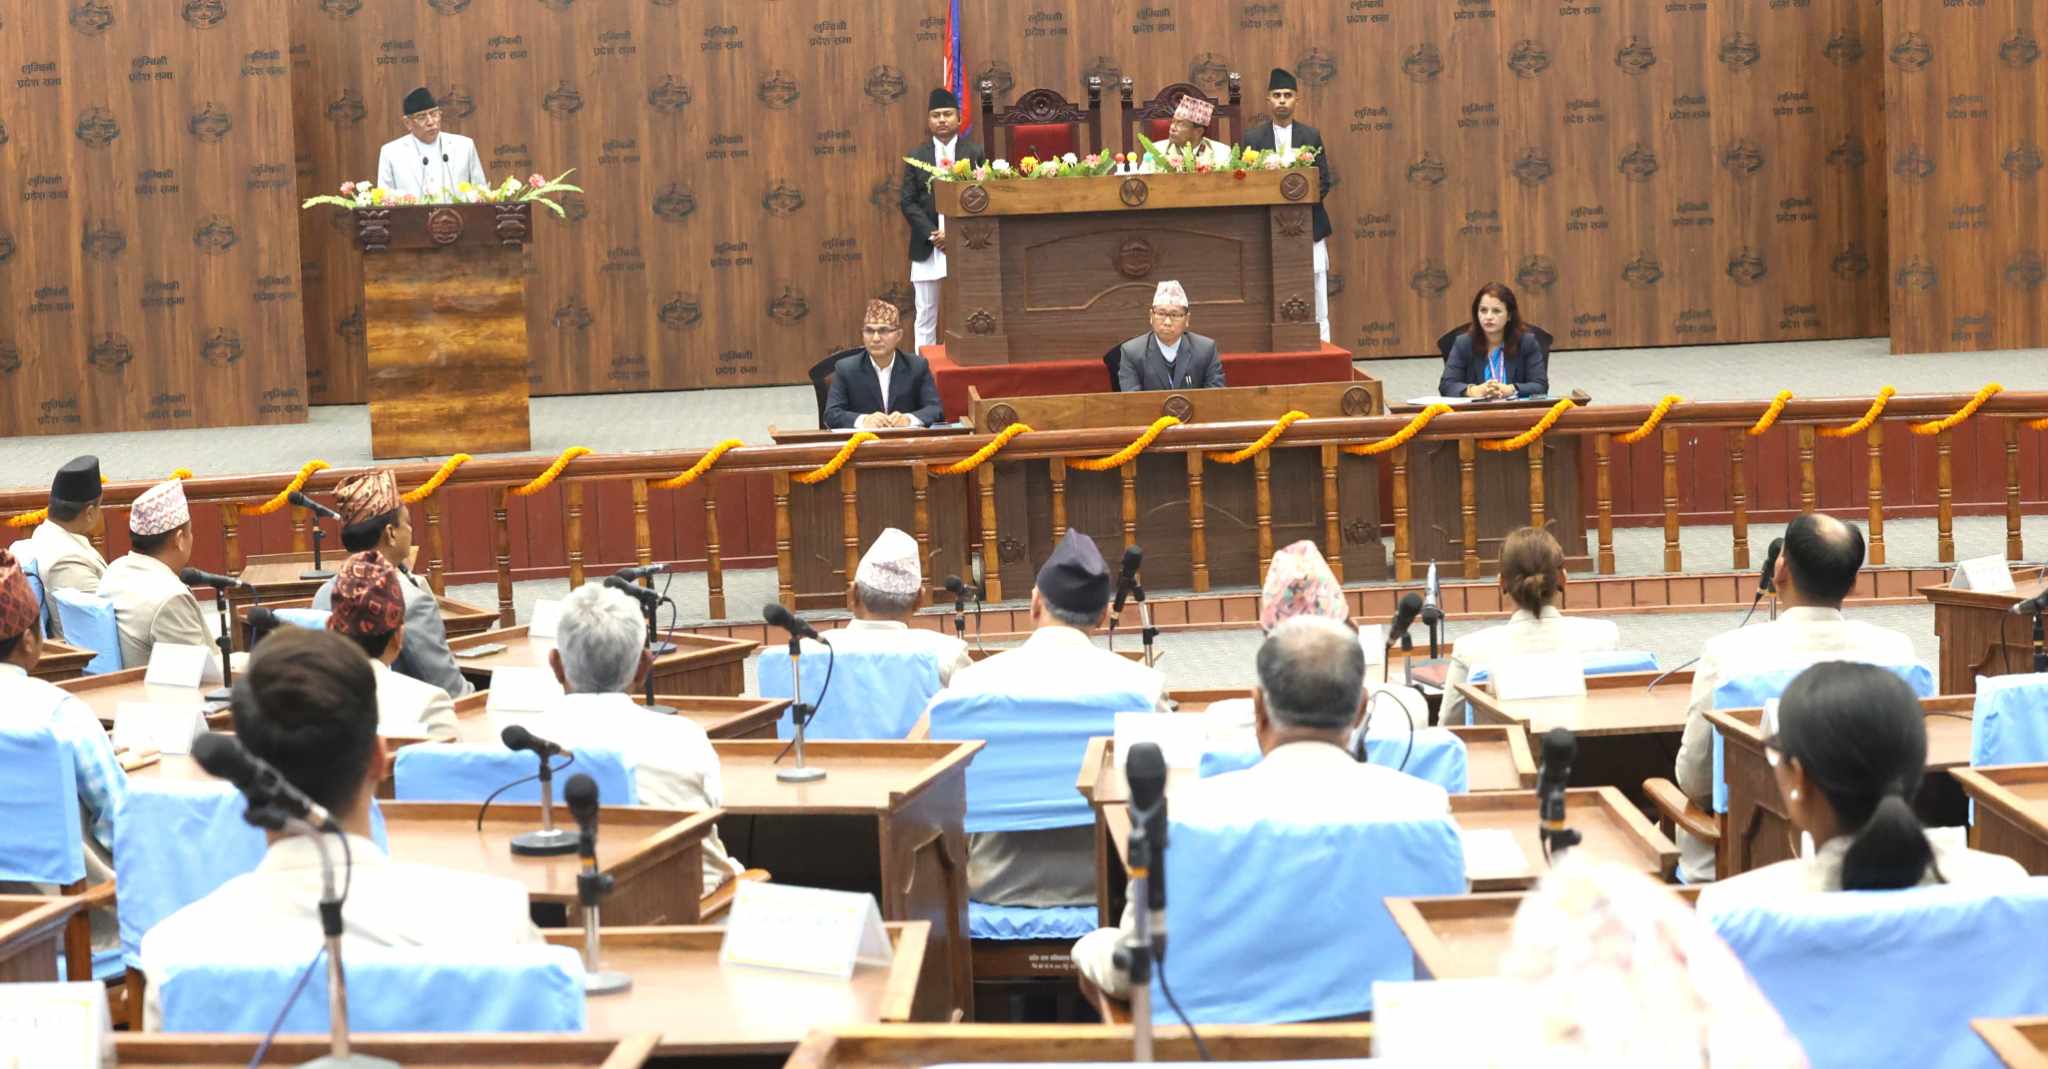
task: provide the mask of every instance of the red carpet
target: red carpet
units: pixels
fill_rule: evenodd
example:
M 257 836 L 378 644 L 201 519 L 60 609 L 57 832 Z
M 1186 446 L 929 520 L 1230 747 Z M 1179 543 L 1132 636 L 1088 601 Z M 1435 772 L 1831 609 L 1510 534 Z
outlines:
M 1114 387 L 1100 358 L 967 367 L 950 361 L 942 344 L 919 350 L 929 362 L 947 417 L 956 419 L 968 414 L 970 385 L 983 397 L 1046 395 L 1111 392 Z M 1311 382 L 1346 381 L 1352 377 L 1352 355 L 1349 351 L 1326 343 L 1319 352 L 1263 353 L 1223 353 L 1225 379 L 1230 386 L 1284 385 Z

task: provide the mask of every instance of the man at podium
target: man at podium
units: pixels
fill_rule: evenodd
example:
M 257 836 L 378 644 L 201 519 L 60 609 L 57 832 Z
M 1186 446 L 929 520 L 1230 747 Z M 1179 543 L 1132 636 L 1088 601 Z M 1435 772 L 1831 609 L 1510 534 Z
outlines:
M 409 93 L 403 102 L 403 121 L 408 134 L 384 145 L 380 151 L 377 185 L 391 192 L 419 196 L 432 191 L 453 191 L 458 184 L 466 182 L 481 187 L 489 184 L 472 139 L 441 130 L 442 113 L 429 89 L 420 86 Z
M 1118 373 L 1119 389 L 1123 392 L 1193 388 L 1213 388 L 1226 386 L 1221 360 L 1214 339 L 1188 331 L 1190 302 L 1183 287 L 1175 280 L 1165 280 L 1156 285 L 1150 316 L 1152 331 L 1121 344 Z

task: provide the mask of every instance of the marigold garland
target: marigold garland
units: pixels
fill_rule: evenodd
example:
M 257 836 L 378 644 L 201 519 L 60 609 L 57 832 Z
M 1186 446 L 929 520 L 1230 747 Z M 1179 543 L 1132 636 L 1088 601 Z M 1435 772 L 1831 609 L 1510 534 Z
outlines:
M 47 507 L 30 512 L 18 514 L 5 520 L 5 525 L 10 528 L 23 528 L 40 524 L 47 516 Z
M 1965 421 L 1992 396 L 2004 389 L 1998 382 L 1991 382 L 1980 388 L 1972 399 L 1956 412 L 1942 419 L 1911 425 L 1912 434 L 1923 436 L 1933 436 L 1951 429 Z
M 1644 423 L 1634 430 L 1617 436 L 1617 441 L 1631 445 L 1646 439 L 1655 429 L 1672 408 L 1683 401 L 1682 397 L 1674 394 L 1663 397 L 1656 405 Z
M 1206 454 L 1208 460 L 1224 464 L 1237 464 L 1263 453 L 1295 422 L 1309 417 L 1307 413 L 1297 410 L 1290 410 L 1281 417 L 1258 439 L 1243 449 L 1232 452 L 1210 452 Z
M 1343 453 L 1356 456 L 1368 456 L 1386 453 L 1407 443 L 1436 417 L 1453 412 L 1453 407 L 1440 403 L 1434 403 L 1412 417 L 1406 425 L 1392 435 L 1379 441 L 1340 447 Z
M 1750 436 L 1760 436 L 1775 423 L 1793 395 L 1792 390 L 1780 390 L 1763 414 L 1746 432 Z
M 1864 415 L 1853 423 L 1840 427 L 1823 428 L 1818 431 L 1819 436 L 1827 438 L 1846 438 L 1864 432 L 1878 419 L 1890 398 L 1896 394 L 1896 390 L 1890 385 L 1884 385 L 1881 389 Z
M 823 465 L 811 471 L 793 475 L 793 479 L 800 484 L 813 485 L 831 478 L 848 462 L 859 447 L 869 441 L 878 440 L 880 436 L 868 431 L 859 431 L 849 438 L 834 457 Z
M 650 483 L 650 488 L 665 490 L 680 489 L 691 484 L 712 468 L 725 452 L 733 448 L 741 447 L 744 443 L 737 439 L 726 439 L 716 445 L 692 467 L 669 479 Z
M 401 496 L 401 501 L 407 505 L 418 503 L 432 496 L 461 465 L 473 459 L 471 455 L 466 453 L 457 453 L 450 457 L 435 474 L 419 487 Z
M 1562 398 L 1553 405 L 1537 423 L 1528 430 L 1512 438 L 1479 441 L 1480 448 L 1497 452 L 1510 452 L 1522 449 L 1539 440 L 1556 422 L 1564 412 L 1577 406 L 1571 398 Z
M 585 447 L 577 446 L 566 449 L 549 467 L 533 480 L 522 486 L 509 489 L 510 496 L 525 497 L 537 494 L 551 485 L 571 461 L 581 456 L 589 454 L 591 450 Z
M 2029 429 L 2038 431 L 2043 430 L 2048 430 L 2048 417 L 2028 421 L 2023 425 Z
M 970 473 L 992 458 L 1014 438 L 1033 431 L 1028 425 L 1018 422 L 1006 426 L 995 438 L 968 457 L 960 461 L 931 469 L 932 474 L 947 476 Z
M 1103 457 L 1084 460 L 1071 460 L 1066 463 L 1068 467 L 1081 471 L 1100 472 L 1117 469 L 1128 463 L 1152 444 L 1167 428 L 1180 425 L 1182 421 L 1174 416 L 1162 416 L 1151 424 L 1149 428 L 1130 444 L 1113 454 Z
M 287 505 L 291 494 L 301 491 L 313 473 L 331 466 L 323 460 L 316 459 L 307 462 L 283 490 L 262 504 L 245 508 L 240 514 L 248 516 L 265 516 L 279 511 Z M 189 478 L 191 473 L 182 471 L 176 475 L 181 478 Z

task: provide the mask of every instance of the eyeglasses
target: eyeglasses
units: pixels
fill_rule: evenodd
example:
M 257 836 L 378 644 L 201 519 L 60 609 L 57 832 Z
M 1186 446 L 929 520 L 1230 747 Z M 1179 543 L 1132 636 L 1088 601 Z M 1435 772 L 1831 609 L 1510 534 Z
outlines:
M 881 336 L 901 331 L 899 326 L 863 325 L 862 332 L 864 336 Z
M 1184 319 L 1189 315 L 1185 309 L 1169 309 L 1153 308 L 1150 314 L 1155 318 L 1173 320 Z
M 431 120 L 438 122 L 442 116 L 442 111 L 438 108 L 420 112 L 407 116 L 409 120 L 417 122 Z

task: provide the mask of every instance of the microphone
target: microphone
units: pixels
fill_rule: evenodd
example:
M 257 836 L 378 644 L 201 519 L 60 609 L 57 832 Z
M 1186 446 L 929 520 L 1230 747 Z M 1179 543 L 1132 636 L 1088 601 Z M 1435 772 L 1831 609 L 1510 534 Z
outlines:
M 629 581 L 637 581 L 665 571 L 667 566 L 661 562 L 618 569 L 614 574 L 615 577 Z
M 599 814 L 599 788 L 592 777 L 580 772 L 568 778 L 563 796 L 579 828 L 576 849 L 582 861 L 577 880 L 578 899 L 583 908 L 585 974 L 583 984 L 586 994 L 606 994 L 627 991 L 631 986 L 631 979 L 621 972 L 604 970 L 600 967 L 600 936 L 599 905 L 614 887 L 614 876 L 599 871 L 596 855 L 597 830 Z
M 2044 592 L 2024 601 L 2018 602 L 2011 607 L 2009 612 L 2015 615 L 2025 615 L 2038 614 L 2048 609 L 2048 589 Z
M 343 518 L 337 511 L 318 502 L 301 491 L 292 491 L 288 496 L 289 502 L 295 506 L 309 510 L 322 517 L 340 522 Z
M 1442 620 L 1443 616 L 1440 606 L 1440 585 L 1437 564 L 1432 560 L 1427 575 L 1422 610 L 1422 618 L 1425 624 L 1433 627 Z
M 957 574 L 946 575 L 943 585 L 945 589 L 953 595 L 954 603 L 953 608 L 955 637 L 964 640 L 965 626 L 964 610 L 969 588 Z
M 188 586 L 209 586 L 216 590 L 237 589 L 250 589 L 249 584 L 238 578 L 216 574 L 192 567 L 180 569 L 179 580 Z
M 763 607 L 763 620 L 771 626 L 780 628 L 791 634 L 792 638 L 805 637 L 823 641 L 813 626 L 778 603 L 769 603 Z
M 1164 794 L 1167 774 L 1163 753 L 1157 743 L 1141 743 L 1131 747 L 1125 762 L 1130 801 L 1131 827 L 1127 846 L 1130 900 L 1134 922 L 1132 932 L 1117 950 L 1117 962 L 1129 976 L 1134 1025 L 1138 1028 L 1133 1042 L 1141 1060 L 1149 1060 L 1151 1036 L 1145 1026 L 1150 1020 L 1150 985 L 1156 962 L 1163 961 L 1166 928 L 1164 874 L 1167 820 Z
M 259 808 L 282 810 L 288 815 L 302 819 L 324 831 L 340 832 L 339 825 L 325 808 L 314 802 L 282 776 L 274 767 L 252 754 L 232 735 L 208 733 L 193 739 L 191 754 L 196 763 L 211 775 L 229 782 L 248 798 L 250 823 L 265 826 L 254 817 Z
M 1404 594 L 1398 602 L 1396 611 L 1389 625 L 1389 646 L 1397 639 L 1401 641 L 1405 648 L 1413 648 L 1408 633 L 1414 622 L 1424 609 L 1424 600 L 1413 591 Z
M 1168 773 L 1161 748 L 1155 743 L 1140 743 L 1133 746 L 1127 758 L 1126 773 L 1134 821 L 1141 818 L 1146 822 L 1154 862 L 1152 875 L 1147 887 L 1148 906 L 1155 912 L 1154 937 L 1164 939 L 1164 912 L 1166 901 L 1163 865 L 1167 826 L 1164 794 Z
M 805 741 L 807 724 L 823 700 L 831 679 L 831 667 L 837 651 L 828 659 L 825 687 L 821 689 L 817 705 L 806 701 L 802 681 L 802 651 L 800 639 L 807 637 L 831 647 L 817 632 L 814 627 L 778 603 L 767 603 L 763 609 L 764 620 L 770 625 L 785 630 L 790 636 L 788 647 L 792 680 L 791 720 L 794 730 L 791 745 L 796 753 L 793 767 L 776 769 L 777 782 L 794 783 L 814 782 L 826 776 L 825 769 L 805 765 Z
M 562 747 L 531 732 L 523 726 L 513 724 L 505 727 L 500 736 L 502 743 L 512 751 L 530 751 L 538 757 L 539 767 L 537 778 L 540 784 L 542 825 L 540 829 L 515 835 L 508 844 L 514 856 L 553 856 L 577 852 L 580 837 L 555 826 L 553 811 L 552 775 L 555 770 L 550 761 L 550 757 L 571 753 Z
M 1553 862 L 1566 849 L 1577 845 L 1580 839 L 1579 834 L 1566 827 L 1566 793 L 1576 752 L 1576 737 L 1570 730 L 1557 726 L 1544 735 L 1541 748 L 1542 758 L 1537 789 L 1539 808 L 1539 833 L 1547 859 Z
M 1112 622 L 1119 617 L 1130 594 L 1136 583 L 1138 573 L 1142 563 L 1143 552 L 1140 546 L 1134 544 L 1126 547 L 1123 553 L 1120 573 L 1111 616 Z
M 662 599 L 659 592 L 639 585 L 619 575 L 613 575 L 605 579 L 603 585 L 608 588 L 620 591 L 637 600 L 644 609 L 651 609 L 659 605 Z
M 506 726 L 501 733 L 501 741 L 506 748 L 516 751 L 529 751 L 534 753 L 544 761 L 548 758 L 568 752 L 561 746 L 534 734 L 525 727 L 515 724 Z
M 599 804 L 599 791 L 594 779 L 587 774 L 578 772 L 566 782 L 563 797 L 579 827 L 579 855 L 586 860 L 594 860 Z M 595 905 L 591 901 L 584 905 Z
M 1757 597 L 1761 598 L 1765 593 L 1777 594 L 1774 580 L 1775 570 L 1784 546 L 1784 538 L 1773 538 L 1769 545 L 1761 570 Z

